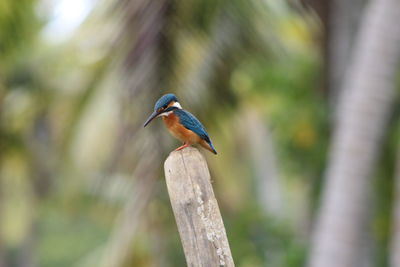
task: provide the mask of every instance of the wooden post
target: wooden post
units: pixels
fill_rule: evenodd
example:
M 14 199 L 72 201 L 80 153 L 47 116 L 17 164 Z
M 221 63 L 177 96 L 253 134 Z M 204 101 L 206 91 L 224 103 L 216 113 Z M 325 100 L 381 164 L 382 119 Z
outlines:
M 197 149 L 192 147 L 188 147 L 180 151 L 176 151 L 171 153 L 165 162 L 164 167 L 168 191 L 183 247 L 188 267 L 210 267 L 225 266 L 232 267 L 234 264 L 222 219 L 216 199 L 210 181 L 210 176 L 206 161 Z

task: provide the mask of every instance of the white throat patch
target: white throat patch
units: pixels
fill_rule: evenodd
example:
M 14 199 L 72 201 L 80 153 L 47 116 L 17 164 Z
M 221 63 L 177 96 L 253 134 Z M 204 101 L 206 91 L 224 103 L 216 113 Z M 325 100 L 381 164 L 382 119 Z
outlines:
M 158 115 L 157 117 L 164 116 L 168 116 L 174 111 L 167 111 L 169 112 L 165 112 Z

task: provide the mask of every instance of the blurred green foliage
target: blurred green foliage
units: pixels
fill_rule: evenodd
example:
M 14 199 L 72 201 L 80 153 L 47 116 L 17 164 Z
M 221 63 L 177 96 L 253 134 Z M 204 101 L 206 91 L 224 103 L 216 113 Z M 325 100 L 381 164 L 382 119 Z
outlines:
M 145 45 L 147 35 L 140 31 L 150 17 L 164 15 L 156 4 L 135 11 L 134 1 L 93 1 L 93 11 L 71 37 L 61 42 L 53 42 L 43 37 L 43 30 L 47 23 L 40 11 L 49 3 L 32 0 L 0 0 L 0 199 L 0 261 L 9 266 L 100 266 L 117 229 L 126 205 L 138 186 L 135 182 L 156 172 L 156 181 L 149 201 L 139 218 L 134 238 L 128 242 L 132 248 L 123 261 L 125 266 L 184 266 L 184 258 L 162 175 L 162 160 L 177 143 L 159 125 L 141 130 L 141 124 L 152 107 L 152 101 L 167 91 L 175 91 L 184 106 L 204 122 L 219 152 L 217 158 L 204 152 L 208 160 L 236 265 L 240 267 L 271 266 L 299 267 L 305 262 L 314 209 L 318 204 L 321 179 L 325 165 L 330 128 L 328 99 L 322 88 L 322 56 L 318 39 L 321 29 L 314 14 L 284 2 L 274 3 L 255 1 L 154 1 L 168 4 L 161 35 L 154 53 L 152 43 Z M 252 156 L 250 143 L 255 134 L 246 130 L 247 111 L 259 118 L 256 130 L 265 131 L 273 146 L 280 187 L 259 189 L 260 180 L 270 178 L 259 176 L 254 163 L 261 159 Z M 390 204 L 387 198 L 378 198 L 373 229 L 379 256 L 386 254 Z M 272 190 L 279 192 L 281 215 L 271 213 L 261 199 Z M 378 172 L 380 176 L 390 179 L 393 167 L 386 165 L 394 159 L 393 140 L 386 148 L 385 157 Z M 143 81 L 160 80 L 163 89 L 150 87 L 134 91 L 134 81 L 147 76 Z M 390 195 L 390 183 L 376 181 L 379 195 Z M 152 163 L 141 173 L 134 172 L 143 165 L 142 156 Z M 159 57 L 160 70 L 147 63 L 155 57 Z M 155 147 L 159 157 L 153 161 L 150 153 Z M 376 266 L 385 266 L 384 259 Z M 22 265 L 25 260 L 34 265 Z

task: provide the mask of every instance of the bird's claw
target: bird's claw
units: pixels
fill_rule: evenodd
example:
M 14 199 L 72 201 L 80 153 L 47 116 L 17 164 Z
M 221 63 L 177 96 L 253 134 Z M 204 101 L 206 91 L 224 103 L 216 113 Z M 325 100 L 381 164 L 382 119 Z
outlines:
M 185 144 L 175 149 L 174 151 L 179 151 L 183 149 L 184 148 L 188 147 L 189 145 L 190 144 Z

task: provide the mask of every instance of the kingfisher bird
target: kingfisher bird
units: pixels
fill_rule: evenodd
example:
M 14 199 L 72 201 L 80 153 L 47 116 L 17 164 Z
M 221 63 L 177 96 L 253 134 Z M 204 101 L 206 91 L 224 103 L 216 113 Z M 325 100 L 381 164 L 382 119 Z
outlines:
M 194 144 L 200 144 L 201 146 L 215 154 L 218 154 L 214 147 L 210 138 L 204 127 L 196 117 L 189 112 L 183 109 L 178 101 L 177 97 L 173 94 L 169 93 L 162 96 L 156 103 L 154 107 L 154 112 L 149 117 L 144 124 L 144 128 L 154 119 L 161 116 L 167 128 L 172 135 L 183 142 L 183 145 L 174 150 L 177 151 Z

